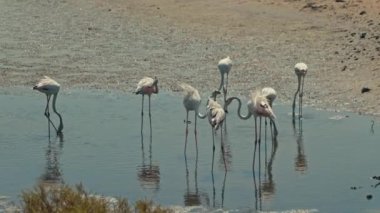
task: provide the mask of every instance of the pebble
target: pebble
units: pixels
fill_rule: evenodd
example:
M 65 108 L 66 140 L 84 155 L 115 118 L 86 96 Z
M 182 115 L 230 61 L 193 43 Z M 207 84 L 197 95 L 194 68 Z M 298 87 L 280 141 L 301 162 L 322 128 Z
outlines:
M 367 87 L 364 87 L 361 89 L 361 93 L 365 93 L 370 91 L 371 89 Z

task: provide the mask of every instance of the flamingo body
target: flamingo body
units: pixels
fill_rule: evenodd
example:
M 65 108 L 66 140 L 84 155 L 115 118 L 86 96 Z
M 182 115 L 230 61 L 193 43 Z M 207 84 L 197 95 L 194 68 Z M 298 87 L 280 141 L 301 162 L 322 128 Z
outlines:
M 201 98 L 199 94 L 198 90 L 191 86 L 187 84 L 183 83 L 182 82 L 179 86 L 182 88 L 185 93 L 183 101 L 183 104 L 187 111 L 194 111 L 198 112 L 199 107 L 201 103 Z
M 251 93 L 251 101 L 248 105 L 250 109 L 250 110 L 255 117 L 268 117 L 273 120 L 276 118 L 276 117 L 271 107 L 270 107 L 268 99 L 259 91 L 258 91 Z
M 296 64 L 294 70 L 295 68 L 295 74 L 298 76 L 305 76 L 307 72 L 308 68 L 306 64 L 301 62 L 302 63 L 298 63 Z
M 273 88 L 269 87 L 264 87 L 261 91 L 262 95 L 266 97 L 268 100 L 270 106 L 272 107 L 272 105 L 277 96 L 277 94 L 275 90 Z
M 137 87 L 135 91 L 135 94 L 141 94 L 145 95 L 146 94 L 150 96 L 153 93 L 158 93 L 158 87 L 157 85 L 158 81 L 159 80 L 148 77 L 144 77 L 138 82 Z
M 232 61 L 229 56 L 225 58 L 220 60 L 218 63 L 218 68 L 221 74 L 223 75 L 229 73 L 229 72 L 231 69 L 232 65 Z
M 51 78 L 47 76 L 43 76 L 45 77 L 41 79 L 40 80 L 33 88 L 33 89 L 38 91 L 47 95 L 51 95 L 56 94 L 59 92 L 60 88 L 60 84 L 56 82 L 56 81 Z
M 223 108 L 218 102 L 213 100 L 214 99 L 209 99 L 209 102 L 207 107 L 208 109 L 208 118 L 209 122 L 213 129 L 218 130 L 220 126 L 222 126 L 225 119 L 225 112 Z

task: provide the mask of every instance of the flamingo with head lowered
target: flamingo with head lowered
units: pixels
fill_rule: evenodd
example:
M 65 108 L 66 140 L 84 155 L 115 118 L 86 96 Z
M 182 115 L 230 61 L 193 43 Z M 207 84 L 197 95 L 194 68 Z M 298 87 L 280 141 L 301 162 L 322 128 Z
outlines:
M 207 110 L 207 114 L 208 120 L 212 128 L 213 151 L 213 155 L 214 154 L 215 150 L 215 142 L 214 135 L 216 131 L 220 128 L 221 134 L 220 133 L 221 141 L 221 147 L 225 169 L 226 170 L 228 169 L 227 168 L 224 156 L 224 147 L 222 127 L 226 116 L 225 111 L 221 105 L 215 100 L 217 98 L 213 98 L 211 96 L 208 100 Z M 218 94 L 214 92 L 213 95 L 216 94 L 214 95 Z
M 33 88 L 33 89 L 45 94 L 47 98 L 47 101 L 44 114 L 52 125 L 56 131 L 57 134 L 61 134 L 64 126 L 63 125 L 62 116 L 57 112 L 56 107 L 56 101 L 58 93 L 60 89 L 60 84 L 51 78 L 47 76 L 44 76 Z M 59 118 L 60 122 L 58 128 L 56 128 L 56 127 L 50 118 L 49 105 L 51 97 L 52 95 L 53 97 L 53 101 L 52 105 L 53 111 Z
M 188 132 L 189 116 L 189 111 L 193 111 L 195 112 L 194 123 L 194 130 L 196 145 L 197 147 L 197 119 L 198 117 L 202 119 L 203 119 L 208 115 L 199 113 L 199 107 L 201 103 L 201 97 L 199 94 L 198 90 L 188 84 L 184 83 L 180 83 L 179 85 L 182 89 L 184 92 L 183 104 L 186 110 L 186 122 L 185 120 L 186 126 L 186 130 L 185 147 L 184 151 L 186 155 L 186 151 L 187 143 Z
M 297 63 L 294 69 L 298 79 L 298 87 L 296 93 L 295 93 L 292 107 L 293 111 L 292 113 L 293 121 L 295 118 L 295 108 L 297 95 L 299 94 L 299 118 L 302 118 L 302 102 L 303 94 L 304 80 L 307 73 L 308 69 L 307 65 L 304 63 Z
M 222 88 L 223 89 L 224 101 L 224 105 L 225 103 L 224 109 L 227 110 L 226 101 L 227 94 L 228 80 L 228 76 L 230 71 L 232 67 L 232 61 L 228 55 L 226 58 L 222 59 L 218 62 L 218 68 L 221 75 L 221 80 L 220 85 L 218 90 L 219 92 Z M 225 78 L 225 74 L 226 76 L 226 80 L 224 80 Z

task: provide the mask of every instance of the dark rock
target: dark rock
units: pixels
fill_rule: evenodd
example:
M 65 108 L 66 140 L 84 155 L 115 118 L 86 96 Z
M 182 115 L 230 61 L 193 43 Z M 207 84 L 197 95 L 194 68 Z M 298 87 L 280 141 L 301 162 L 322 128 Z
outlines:
M 364 87 L 361 89 L 361 93 L 365 93 L 370 91 L 371 89 L 367 87 Z
M 342 69 L 341 71 L 345 71 L 347 69 L 347 65 L 345 65 Z
M 367 200 L 370 200 L 374 197 L 370 194 L 369 194 L 366 196 Z
M 360 35 L 360 39 L 364 39 L 366 37 L 367 33 L 363 32 L 365 33 L 361 33 Z
M 358 14 L 361 15 L 367 14 L 366 13 L 366 11 L 362 11 Z

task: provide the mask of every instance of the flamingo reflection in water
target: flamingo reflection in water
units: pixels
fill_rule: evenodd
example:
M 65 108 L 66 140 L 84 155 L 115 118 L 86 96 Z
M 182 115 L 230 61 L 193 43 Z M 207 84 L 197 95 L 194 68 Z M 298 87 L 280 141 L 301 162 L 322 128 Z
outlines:
M 141 144 L 142 160 L 142 164 L 137 167 L 137 173 L 138 179 L 142 188 L 145 189 L 152 190 L 155 192 L 159 191 L 160 187 L 160 169 L 158 165 L 154 165 L 152 161 L 152 134 L 150 134 L 149 141 L 149 148 L 148 165 L 146 162 L 145 150 L 144 145 L 144 139 L 142 134 L 141 137 Z
M 294 136 L 296 137 L 297 147 L 297 154 L 295 158 L 295 164 L 294 162 L 295 170 L 301 173 L 305 173 L 307 171 L 308 167 L 307 157 L 305 153 L 304 145 L 303 132 L 302 124 L 302 120 L 299 120 L 298 125 L 298 130 L 295 124 L 295 122 L 292 122 L 293 126 Z
M 224 168 L 224 172 L 221 190 L 220 194 L 221 196 L 221 203 L 217 204 L 216 197 L 215 176 L 214 166 L 215 152 L 213 152 L 212 159 L 212 164 L 211 173 L 213 188 L 213 206 L 211 207 L 215 208 L 218 207 L 223 208 L 224 204 L 225 192 L 225 187 L 227 176 L 228 170 L 231 166 L 232 162 L 232 156 L 231 147 L 227 139 L 228 139 L 226 134 L 224 134 L 224 151 L 220 153 L 219 162 L 218 166 Z
M 191 190 L 189 178 L 189 173 L 187 157 L 186 153 L 185 155 L 186 177 L 186 191 L 184 195 L 183 194 L 184 200 L 184 205 L 187 206 L 201 206 L 201 205 L 205 206 L 209 206 L 210 202 L 209 195 L 205 192 L 199 191 L 198 184 L 198 153 L 197 151 L 195 160 L 194 179 L 194 188 L 195 189 Z
M 48 140 L 48 144 L 46 150 L 46 164 L 44 172 L 38 179 L 39 185 L 40 185 L 46 189 L 52 189 L 60 186 L 64 183 L 62 171 L 60 167 L 60 157 L 62 154 L 64 143 L 63 137 L 63 133 L 59 134 L 57 138 L 55 138 L 59 140 L 57 141 L 53 141 L 51 140 L 50 131 L 50 123 L 48 123 L 48 129 L 49 133 Z
M 253 171 L 252 169 L 254 187 L 255 205 L 255 209 L 261 211 L 262 209 L 262 201 L 264 200 L 271 200 L 275 192 L 275 183 L 273 177 L 272 168 L 273 170 L 273 163 L 275 159 L 276 151 L 277 153 L 278 143 L 277 138 L 271 138 L 272 143 L 273 145 L 270 154 L 269 160 L 265 159 L 264 175 L 264 180 L 262 180 L 261 165 L 262 165 L 260 151 L 259 149 L 257 169 L 255 160 L 254 158 L 253 165 Z M 265 156 L 267 156 L 267 150 L 265 150 Z M 267 141 L 265 136 L 265 138 L 265 144 Z

